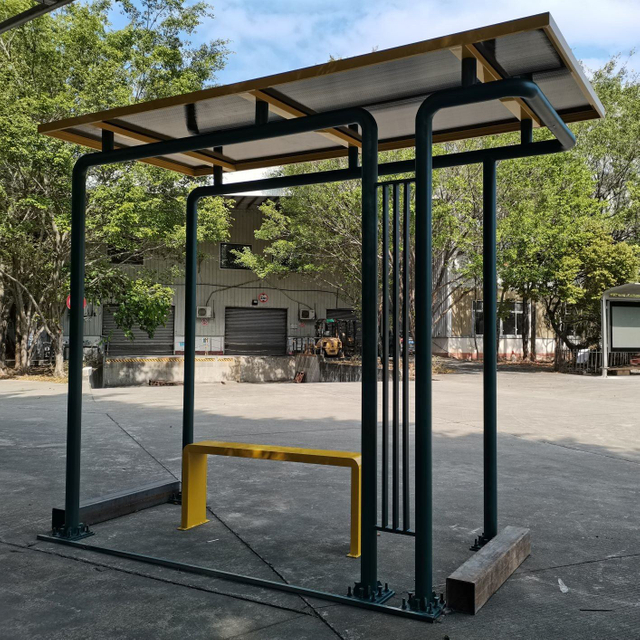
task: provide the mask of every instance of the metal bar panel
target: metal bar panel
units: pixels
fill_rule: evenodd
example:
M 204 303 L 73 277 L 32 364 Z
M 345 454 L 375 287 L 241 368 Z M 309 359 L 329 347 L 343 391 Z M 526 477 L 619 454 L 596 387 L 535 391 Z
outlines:
M 409 329 L 410 293 L 411 289 L 410 278 L 410 213 L 411 191 L 410 182 L 404 182 L 403 245 L 403 298 L 402 319 L 403 351 L 402 355 L 403 363 L 402 412 L 402 468 L 403 478 L 402 482 L 403 500 L 403 528 L 406 532 L 410 527 L 410 486 L 409 473 L 410 469 L 409 450 L 410 408 L 409 365 Z
M 489 160 L 483 164 L 483 300 L 484 325 L 483 348 L 483 411 L 484 433 L 483 437 L 484 453 L 484 529 L 483 541 L 486 542 L 497 535 L 497 360 L 498 354 L 496 244 L 496 162 Z
M 400 279 L 399 252 L 400 230 L 400 192 L 399 185 L 395 184 L 393 188 L 393 216 L 392 220 L 393 226 L 393 284 L 392 288 L 393 304 L 393 374 L 392 385 L 393 391 L 392 414 L 392 521 L 394 530 L 399 528 L 399 513 L 400 491 L 399 478 L 400 466 L 399 431 L 399 386 L 400 382 L 399 355 L 399 299 Z
M 382 305 L 382 350 L 382 448 L 382 503 L 381 514 L 382 526 L 388 526 L 389 478 L 389 453 L 388 449 L 389 439 L 389 187 L 384 184 L 382 192 Z

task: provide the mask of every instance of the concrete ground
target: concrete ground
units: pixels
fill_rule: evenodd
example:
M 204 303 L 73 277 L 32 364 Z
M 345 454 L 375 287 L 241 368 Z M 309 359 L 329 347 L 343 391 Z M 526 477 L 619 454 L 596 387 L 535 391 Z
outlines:
M 66 386 L 23 381 L 0 381 L 0 477 L 3 497 L 0 524 L 0 636 L 4 639 L 106 638 L 119 639 L 207 638 L 380 639 L 415 637 L 452 640 L 536 638 L 640 639 L 640 509 L 639 378 L 607 379 L 507 370 L 499 374 L 500 524 L 530 527 L 533 553 L 476 616 L 450 614 L 432 625 L 76 550 L 35 540 L 49 528 L 51 507 L 63 504 L 64 484 Z M 97 525 L 89 542 L 341 593 L 359 577 L 359 561 L 345 557 L 348 549 L 349 478 L 345 469 L 266 461 L 214 458 L 209 465 L 210 523 L 187 532 L 177 531 L 181 508 L 168 504 Z M 198 386 L 196 438 L 359 451 L 360 384 L 254 384 L 227 383 Z M 89 498 L 180 475 L 181 386 L 92 390 L 84 398 L 82 496 Z M 472 366 L 460 373 L 438 376 L 434 384 L 435 582 L 440 592 L 448 575 L 471 555 L 468 548 L 482 528 L 481 374 Z M 413 539 L 384 533 L 379 539 L 379 577 L 401 593 L 413 587 Z

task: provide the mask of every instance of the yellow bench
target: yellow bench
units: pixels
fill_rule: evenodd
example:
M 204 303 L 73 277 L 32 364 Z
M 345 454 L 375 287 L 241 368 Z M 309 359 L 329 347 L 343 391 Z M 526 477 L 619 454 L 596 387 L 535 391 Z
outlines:
M 207 471 L 207 455 L 215 455 L 272 460 L 345 467 L 351 468 L 351 540 L 349 557 L 359 557 L 361 553 L 360 545 L 361 521 L 361 453 L 327 450 L 305 449 L 291 447 L 210 441 L 202 441 L 185 446 L 183 452 L 182 509 L 181 530 L 187 530 L 208 522 L 206 515 Z

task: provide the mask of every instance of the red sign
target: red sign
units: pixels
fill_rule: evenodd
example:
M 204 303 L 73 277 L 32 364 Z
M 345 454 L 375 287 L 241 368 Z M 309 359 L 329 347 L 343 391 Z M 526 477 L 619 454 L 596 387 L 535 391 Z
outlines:
M 72 296 L 68 295 L 66 301 L 66 305 L 68 309 L 71 309 L 71 297 Z M 86 308 L 87 304 L 86 298 L 83 298 L 83 308 Z
M 268 295 L 265 293 L 260 293 L 258 298 L 261 303 L 266 303 L 268 300 Z

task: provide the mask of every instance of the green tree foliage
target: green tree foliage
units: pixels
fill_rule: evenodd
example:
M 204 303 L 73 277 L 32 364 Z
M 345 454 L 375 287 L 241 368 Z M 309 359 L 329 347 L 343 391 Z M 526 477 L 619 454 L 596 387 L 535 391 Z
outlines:
M 98 0 L 88 4 L 77 2 L 0 37 L 0 329 L 9 308 L 16 309 L 16 368 L 27 367 L 36 336 L 46 331 L 54 343 L 58 373 L 62 367 L 62 318 L 67 294 L 70 244 L 70 170 L 82 149 L 37 133 L 37 124 L 102 109 L 197 90 L 212 84 L 227 55 L 224 42 L 218 40 L 194 47 L 189 40 L 202 20 L 212 14 L 206 2 L 188 3 L 184 0 L 124 0 L 118 4 L 127 22 L 122 29 L 113 29 L 107 20 L 114 5 L 111 0 Z M 150 257 L 179 257 L 184 247 L 184 203 L 190 185 L 185 177 L 144 164 L 130 164 L 93 170 L 88 183 L 87 240 L 87 297 L 91 300 L 114 300 L 120 304 L 116 317 L 126 331 L 136 325 L 151 333 L 163 322 L 170 305 L 169 289 L 154 287 L 150 276 L 126 265 L 135 265 Z M 229 222 L 228 212 L 221 200 L 209 200 L 200 210 L 200 240 L 217 240 L 226 238 Z M 0 19 L 32 6 L 28 0 L 5 0 L 0 8 Z
M 593 83 L 607 110 L 606 119 L 573 125 L 579 145 L 569 153 L 500 163 L 498 173 L 498 265 L 502 298 L 511 297 L 542 304 L 548 321 L 560 339 L 570 346 L 592 345 L 599 339 L 598 302 L 605 288 L 638 278 L 639 210 L 640 180 L 640 83 L 614 60 L 593 75 Z M 317 185 L 294 188 L 277 206 L 271 203 L 264 206 L 265 221 L 256 236 L 271 243 L 262 256 L 245 250 L 239 258 L 260 277 L 273 276 L 282 278 L 293 272 L 310 275 L 340 289 L 357 308 L 360 304 L 360 183 Z M 434 249 L 434 315 L 436 319 L 473 289 L 481 289 L 482 267 L 482 178 L 480 165 L 437 170 L 434 175 L 433 243 Z M 435 153 L 454 153 L 483 147 L 518 143 L 519 136 L 512 134 L 435 146 Z M 300 166 L 287 166 L 278 171 L 281 175 L 344 168 L 344 161 L 333 160 Z M 381 153 L 380 162 L 411 158 L 412 151 Z M 567 309 L 581 322 L 580 335 L 566 320 Z M 523 350 L 528 353 L 529 327 L 525 327 Z M 536 132 L 536 140 L 549 136 L 548 131 Z M 410 262 L 413 268 L 415 252 L 410 246 Z

